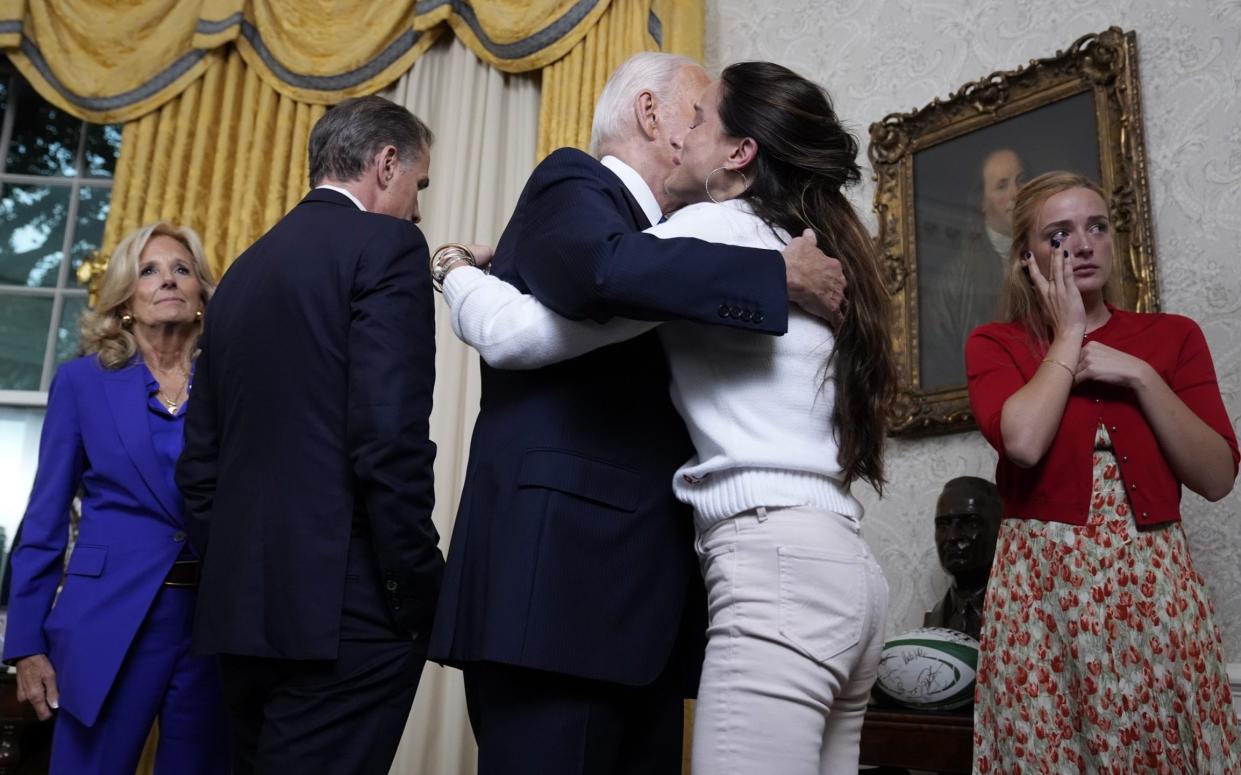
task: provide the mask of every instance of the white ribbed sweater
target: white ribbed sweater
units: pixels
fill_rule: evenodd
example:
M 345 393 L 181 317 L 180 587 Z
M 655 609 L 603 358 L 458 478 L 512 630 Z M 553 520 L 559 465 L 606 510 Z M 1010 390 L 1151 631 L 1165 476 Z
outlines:
M 824 508 L 858 520 L 863 508 L 842 484 L 836 439 L 830 425 L 835 388 L 826 364 L 835 342 L 830 327 L 796 308 L 790 309 L 788 333 L 778 337 L 731 328 L 683 322 L 657 324 L 672 367 L 672 397 L 689 430 L 697 454 L 678 470 L 672 484 L 678 498 L 694 507 L 698 526 L 702 530 L 721 520 L 756 507 L 805 506 Z M 537 368 L 642 334 L 657 323 L 614 319 L 605 324 L 565 319 L 501 280 L 467 267 L 449 272 L 444 287 L 455 333 L 478 351 L 491 366 L 510 369 Z M 712 242 L 780 250 L 788 234 L 774 234 L 742 201 L 736 200 L 720 204 L 706 203 L 684 208 L 666 222 L 647 230 L 658 237 L 694 237 Z

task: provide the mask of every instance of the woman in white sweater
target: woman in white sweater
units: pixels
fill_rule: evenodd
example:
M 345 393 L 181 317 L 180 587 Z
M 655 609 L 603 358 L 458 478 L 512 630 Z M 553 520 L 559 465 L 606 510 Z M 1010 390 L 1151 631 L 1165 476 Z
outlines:
M 756 62 L 731 65 L 699 98 L 679 163 L 665 185 L 669 193 L 691 204 L 648 233 L 779 250 L 793 234 L 812 228 L 823 251 L 840 258 L 848 280 L 849 305 L 837 330 L 798 309 L 790 309 L 788 333 L 779 337 L 690 323 L 613 320 L 603 324 L 562 318 L 515 288 L 476 269 L 458 266 L 443 283 L 455 331 L 495 368 L 535 368 L 638 335 L 657 325 L 671 364 L 673 400 L 689 429 L 697 454 L 678 471 L 672 484 L 677 497 L 694 507 L 698 549 L 708 593 L 709 634 L 695 720 L 693 760 L 694 773 L 856 773 L 861 723 L 884 635 L 888 586 L 860 534 L 861 506 L 849 491 L 856 478 L 882 488 L 885 421 L 895 382 L 887 330 L 887 303 L 872 242 L 841 189 L 859 179 L 856 140 L 842 128 L 823 88 L 776 64 Z M 653 198 L 639 176 L 617 159 L 604 158 L 640 202 Z

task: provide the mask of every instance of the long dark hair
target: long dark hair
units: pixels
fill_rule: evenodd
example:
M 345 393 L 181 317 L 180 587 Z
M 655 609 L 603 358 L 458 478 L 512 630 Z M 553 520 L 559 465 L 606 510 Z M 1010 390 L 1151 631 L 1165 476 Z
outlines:
M 753 137 L 759 150 L 747 170 L 750 186 L 740 195 L 767 224 L 781 227 L 794 236 L 811 227 L 821 250 L 841 261 L 847 281 L 848 308 L 826 365 L 834 367 L 836 394 L 832 422 L 837 435 L 841 467 L 847 484 L 858 478 L 867 481 L 881 493 L 884 482 L 883 448 L 897 382 L 889 335 L 889 298 L 881 278 L 875 244 L 842 190 L 862 178 L 857 162 L 858 142 L 840 123 L 825 89 L 784 67 L 769 62 L 742 62 L 726 67 L 721 76 L 719 113 L 724 132 L 735 138 Z

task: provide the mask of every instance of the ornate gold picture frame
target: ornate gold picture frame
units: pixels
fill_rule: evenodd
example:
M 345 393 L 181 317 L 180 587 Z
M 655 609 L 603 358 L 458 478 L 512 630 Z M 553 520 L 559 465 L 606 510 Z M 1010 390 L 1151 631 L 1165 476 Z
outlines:
M 1066 51 L 967 84 L 943 101 L 937 99 L 918 111 L 890 115 L 871 126 L 869 156 L 876 174 L 875 206 L 879 220 L 879 240 L 895 315 L 893 335 L 901 383 L 892 431 L 894 435 L 932 435 L 974 428 L 966 392 L 962 348 L 971 327 L 993 318 L 998 310 L 998 289 L 1011 239 L 1011 196 L 1022 179 L 1055 169 L 1070 169 L 1098 180 L 1111 197 L 1113 225 L 1118 250 L 1113 294 L 1120 306 L 1141 312 L 1159 309 L 1135 34 L 1114 28 L 1077 39 Z

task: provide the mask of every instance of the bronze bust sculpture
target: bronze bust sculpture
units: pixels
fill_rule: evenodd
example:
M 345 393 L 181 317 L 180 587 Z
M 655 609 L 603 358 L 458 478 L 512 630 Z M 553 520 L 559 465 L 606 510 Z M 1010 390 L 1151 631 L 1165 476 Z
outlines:
M 980 633 L 982 606 L 994 554 L 1002 512 L 1002 504 L 996 486 L 987 480 L 970 476 L 956 477 L 946 483 L 937 501 L 935 513 L 935 542 L 940 563 L 953 579 L 951 587 L 937 606 L 924 617 L 924 625 L 945 627 L 963 632 L 977 639 Z

